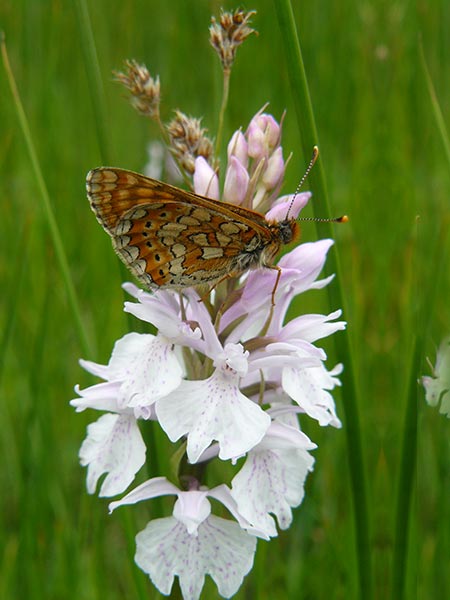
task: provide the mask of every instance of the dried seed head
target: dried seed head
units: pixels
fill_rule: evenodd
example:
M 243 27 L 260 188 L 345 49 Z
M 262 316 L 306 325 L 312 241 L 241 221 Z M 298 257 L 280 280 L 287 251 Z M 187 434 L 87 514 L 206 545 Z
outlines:
M 201 127 L 201 120 L 190 117 L 177 110 L 173 119 L 166 127 L 170 140 L 170 149 L 183 169 L 188 173 L 192 175 L 195 169 L 195 159 L 202 155 L 210 164 L 213 153 L 213 143 L 205 134 L 207 130 Z
M 152 78 L 146 66 L 138 64 L 135 60 L 128 60 L 124 62 L 126 68 L 125 72 L 114 72 L 115 79 L 130 91 L 130 100 L 133 107 L 142 114 L 151 118 L 159 119 L 160 89 L 159 77 Z
M 222 12 L 218 24 L 213 16 L 211 20 L 210 33 L 210 43 L 216 51 L 221 61 L 224 70 L 230 70 L 233 64 L 237 48 L 252 33 L 258 34 L 255 30 L 248 26 L 251 18 L 257 11 L 246 11 L 238 9 L 233 12 Z

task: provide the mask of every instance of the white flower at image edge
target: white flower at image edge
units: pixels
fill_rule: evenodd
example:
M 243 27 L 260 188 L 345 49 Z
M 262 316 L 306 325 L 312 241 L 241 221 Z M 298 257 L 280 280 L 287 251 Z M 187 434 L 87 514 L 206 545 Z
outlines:
M 439 412 L 450 418 L 450 337 L 446 337 L 441 343 L 437 352 L 436 363 L 433 372 L 434 377 L 426 376 L 422 376 L 422 383 L 425 389 L 427 403 L 431 406 L 439 406 Z
M 237 512 L 235 502 L 225 484 L 209 490 L 181 491 L 164 477 L 158 477 L 150 480 L 142 484 L 119 501 L 110 503 L 110 511 L 125 504 L 131 504 L 159 496 L 173 494 L 178 496 L 174 506 L 173 516 L 152 520 L 136 537 L 136 547 L 135 562 L 151 579 L 160 592 L 165 595 L 170 595 L 175 575 L 179 576 L 179 581 L 184 600 L 198 600 L 205 581 L 205 575 L 209 574 L 216 583 L 221 596 L 227 598 L 235 594 L 241 585 L 244 577 L 252 568 L 257 541 L 255 535 L 249 535 L 242 527 L 249 525 Z M 227 507 L 239 523 L 211 515 L 211 506 L 208 496 L 216 499 Z

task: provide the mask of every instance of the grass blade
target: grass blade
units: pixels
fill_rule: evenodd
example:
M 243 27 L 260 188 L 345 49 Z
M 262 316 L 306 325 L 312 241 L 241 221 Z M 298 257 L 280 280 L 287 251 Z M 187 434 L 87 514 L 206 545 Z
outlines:
M 91 98 L 95 120 L 94 118 L 102 164 L 106 165 L 112 165 L 107 123 L 105 94 L 101 74 L 93 32 L 87 4 L 85 0 L 76 0 L 75 4 L 78 20 L 81 43 L 80 45 L 82 50 L 85 68 L 91 94 Z
M 421 64 L 424 74 L 428 90 L 430 96 L 430 100 L 437 127 L 444 149 L 447 161 L 450 167 L 450 142 L 442 112 L 426 61 L 422 43 L 419 43 L 419 52 Z
M 79 337 L 83 352 L 90 355 L 91 344 L 84 326 L 78 301 L 71 275 L 60 232 L 54 214 L 49 195 L 39 162 L 28 122 L 8 57 L 4 34 L 1 34 L 1 51 L 4 66 L 22 132 L 24 137 L 39 191 L 43 208 L 47 221 L 57 260 L 61 273 Z
M 400 464 L 396 502 L 394 543 L 392 577 L 392 600 L 397 600 L 405 597 L 411 517 L 411 510 L 413 503 L 414 483 L 417 464 L 418 436 L 418 403 L 423 402 L 424 394 L 417 381 L 424 370 L 424 352 L 430 328 L 431 318 L 435 313 L 436 298 L 441 286 L 444 269 L 444 261 L 448 232 L 448 220 L 440 223 L 440 232 L 431 243 L 429 264 L 434 266 L 432 277 L 429 277 L 428 288 L 424 293 L 420 292 L 424 286 L 423 279 L 417 274 L 413 298 L 418 299 L 414 344 L 411 362 L 408 391 L 404 415 Z M 432 110 L 447 161 L 450 167 L 450 141 L 432 79 L 426 61 L 421 42 L 419 48 L 420 60 L 429 94 Z M 413 272 L 419 273 L 418 265 Z
M 361 597 L 368 600 L 372 597 L 372 577 L 367 490 L 361 435 L 361 430 L 355 383 L 353 373 L 350 343 L 347 335 L 339 335 L 335 340 L 337 354 L 346 366 L 341 376 L 345 398 L 343 405 L 345 414 L 345 424 L 344 431 L 346 436 L 356 535 L 356 550 L 358 565 L 359 588 Z M 308 86 L 292 8 L 290 0 L 274 0 L 284 45 L 292 92 L 296 108 L 299 128 L 302 133 L 302 145 L 305 156 L 309 155 L 313 146 L 319 144 Z M 330 217 L 325 177 L 321 159 L 311 174 L 311 186 L 316 192 L 313 205 L 316 216 Z M 341 306 L 345 310 L 344 296 L 340 287 L 339 267 L 336 250 L 327 258 L 327 270 L 337 274 L 337 280 L 328 288 L 332 307 Z M 318 223 L 317 227 L 320 237 L 333 237 L 331 223 Z

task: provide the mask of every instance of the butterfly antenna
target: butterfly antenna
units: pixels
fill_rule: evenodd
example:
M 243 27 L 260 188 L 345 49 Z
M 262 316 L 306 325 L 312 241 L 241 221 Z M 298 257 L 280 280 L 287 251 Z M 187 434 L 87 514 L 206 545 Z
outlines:
M 304 182 L 308 176 L 314 165 L 319 155 L 319 150 L 317 146 L 314 146 L 312 156 L 307 168 L 297 187 L 291 200 L 289 206 L 288 210 L 286 214 L 286 221 L 293 204 L 293 203 L 301 188 Z M 306 221 L 325 222 L 346 223 L 349 219 L 347 215 L 343 215 L 335 218 L 327 218 L 305 217 L 301 217 L 297 220 Z
M 293 204 L 293 203 L 301 188 L 313 167 L 319 155 L 319 151 L 318 146 L 314 146 L 312 156 L 307 168 L 298 185 L 290 202 L 286 216 L 286 221 L 288 218 L 288 216 Z
M 303 221 L 326 222 L 331 223 L 345 223 L 349 221 L 349 217 L 346 215 L 341 215 L 343 216 L 332 218 L 326 218 L 306 217 L 302 217 L 298 218 L 298 220 Z

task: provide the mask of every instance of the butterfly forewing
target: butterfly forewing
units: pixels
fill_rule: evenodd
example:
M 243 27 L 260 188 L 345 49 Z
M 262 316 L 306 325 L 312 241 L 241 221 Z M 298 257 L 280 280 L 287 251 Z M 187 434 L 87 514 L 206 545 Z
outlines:
M 87 179 L 88 198 L 99 222 L 111 237 L 115 251 L 131 271 L 141 282 L 150 287 L 183 287 L 216 282 L 228 276 L 233 276 L 260 262 L 264 264 L 263 253 L 272 259 L 281 245 L 277 226 L 271 225 L 259 213 L 223 202 L 206 198 L 126 170 L 113 168 L 100 168 L 89 172 Z
M 115 228 L 126 212 L 133 208 L 137 208 L 140 204 L 163 202 L 173 199 L 173 192 L 164 190 L 164 184 L 141 175 L 123 169 L 99 168 L 90 171 L 87 177 L 86 186 L 89 200 L 92 208 L 103 228 L 111 235 L 115 235 Z

